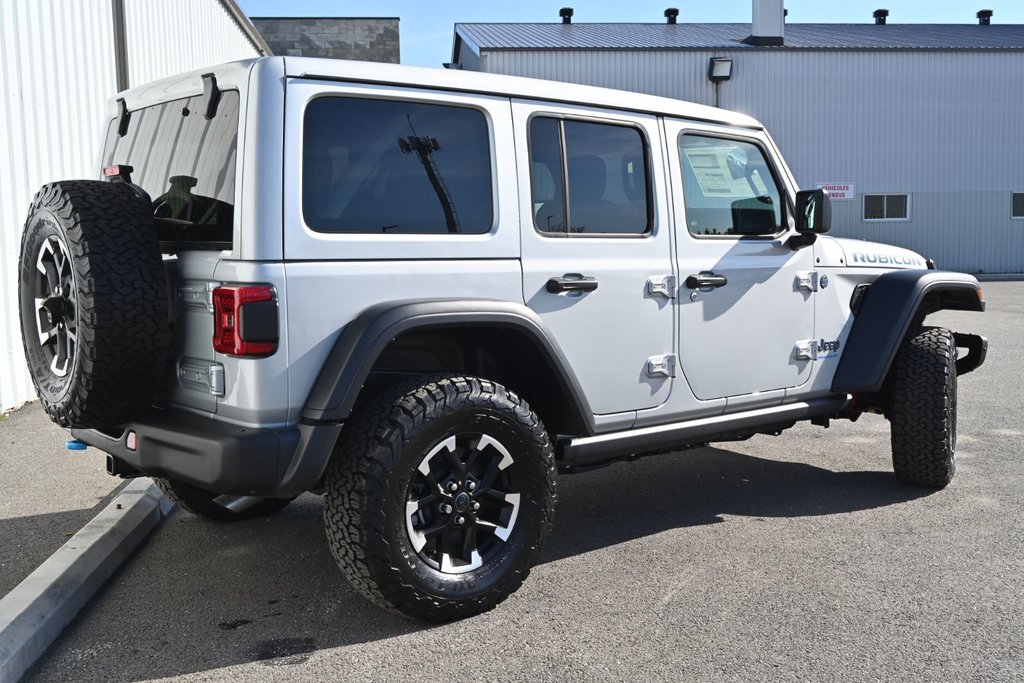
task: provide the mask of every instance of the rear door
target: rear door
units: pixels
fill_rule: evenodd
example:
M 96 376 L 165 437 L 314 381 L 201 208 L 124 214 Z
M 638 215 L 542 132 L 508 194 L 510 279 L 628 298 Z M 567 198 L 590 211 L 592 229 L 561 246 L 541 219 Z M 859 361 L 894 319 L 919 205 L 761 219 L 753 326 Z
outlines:
M 671 231 L 666 211 L 663 153 L 656 117 L 516 100 L 512 103 L 520 181 L 522 265 L 524 302 L 542 317 L 571 363 L 595 414 L 614 414 L 662 405 L 671 391 L 673 338 Z
M 681 368 L 695 396 L 703 400 L 754 395 L 759 401 L 774 397 L 781 401 L 785 389 L 803 385 L 810 377 L 811 361 L 797 356 L 797 344 L 809 343 L 814 335 L 814 314 L 811 288 L 802 284 L 813 269 L 813 248 L 792 249 L 785 241 L 793 234 L 791 201 L 781 171 L 773 164 L 767 137 L 752 131 L 748 133 L 668 119 L 666 127 L 676 212 L 680 284 L 678 331 Z

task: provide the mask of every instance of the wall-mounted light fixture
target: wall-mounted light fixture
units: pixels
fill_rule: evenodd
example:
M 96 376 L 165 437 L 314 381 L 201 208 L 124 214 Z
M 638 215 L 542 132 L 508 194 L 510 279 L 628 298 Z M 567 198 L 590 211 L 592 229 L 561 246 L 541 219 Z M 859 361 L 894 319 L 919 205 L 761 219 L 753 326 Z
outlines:
M 730 80 L 732 75 L 733 59 L 726 57 L 714 57 L 709 60 L 707 76 L 710 81 L 714 84 L 714 107 L 720 107 L 720 84 L 724 81 Z
M 716 84 L 731 79 L 732 71 L 733 62 L 731 58 L 719 57 L 714 57 L 710 59 L 708 67 L 708 79 Z

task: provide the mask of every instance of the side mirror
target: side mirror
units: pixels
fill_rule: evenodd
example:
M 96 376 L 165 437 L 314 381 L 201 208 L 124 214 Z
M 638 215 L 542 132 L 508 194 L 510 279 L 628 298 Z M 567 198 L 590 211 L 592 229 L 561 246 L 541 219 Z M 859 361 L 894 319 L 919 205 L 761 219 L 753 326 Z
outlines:
M 826 192 L 820 189 L 799 191 L 796 196 L 796 228 L 797 232 L 804 235 L 813 234 L 823 234 L 829 232 L 831 227 L 831 201 Z

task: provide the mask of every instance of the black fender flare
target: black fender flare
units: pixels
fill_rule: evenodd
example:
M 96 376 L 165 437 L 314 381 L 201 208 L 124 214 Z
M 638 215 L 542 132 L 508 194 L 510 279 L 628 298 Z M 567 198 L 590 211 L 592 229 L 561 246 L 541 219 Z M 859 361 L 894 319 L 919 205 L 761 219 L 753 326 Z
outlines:
M 587 436 L 596 433 L 593 413 L 571 366 L 541 318 L 525 305 L 503 301 L 480 299 L 431 299 L 382 303 L 367 308 L 346 325 L 334 345 L 307 400 L 300 419 L 307 424 L 340 423 L 349 416 L 372 367 L 383 350 L 397 337 L 410 331 L 457 327 L 513 328 L 527 335 L 546 359 L 552 377 L 572 400 L 571 407 Z
M 981 289 L 976 277 L 961 273 L 917 269 L 892 271 L 883 274 L 874 281 L 860 303 L 833 380 L 832 391 L 838 393 L 871 393 L 880 391 L 901 342 L 923 303 L 929 297 L 929 312 L 946 309 L 984 311 L 985 304 L 981 297 Z

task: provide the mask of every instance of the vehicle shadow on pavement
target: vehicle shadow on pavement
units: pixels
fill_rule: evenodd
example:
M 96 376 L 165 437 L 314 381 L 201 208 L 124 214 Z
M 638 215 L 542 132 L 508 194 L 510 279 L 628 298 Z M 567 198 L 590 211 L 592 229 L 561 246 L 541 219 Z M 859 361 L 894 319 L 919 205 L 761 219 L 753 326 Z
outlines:
M 342 578 L 328 549 L 320 518 L 322 500 L 309 494 L 272 517 L 233 524 L 215 524 L 178 510 L 111 582 L 105 593 L 88 607 L 32 673 L 33 680 L 133 680 L 175 676 L 253 662 L 273 667 L 301 664 L 321 650 L 395 638 L 431 628 L 380 609 L 357 595 Z M 927 490 L 899 486 L 891 472 L 833 472 L 804 464 L 758 458 L 718 448 L 702 448 L 560 478 L 557 521 L 540 562 L 548 563 L 668 530 L 717 522 L 722 514 L 762 517 L 792 517 L 835 514 L 880 507 L 927 495 Z M 457 631 L 472 627 L 472 620 L 447 627 Z M 500 609 L 479 619 L 501 618 Z
M 758 518 L 802 517 L 846 513 L 900 503 L 928 495 L 934 491 L 901 485 L 891 471 L 836 472 L 801 463 L 765 459 L 712 446 L 687 451 L 644 458 L 635 463 L 618 463 L 602 469 L 561 477 L 555 528 L 540 562 L 550 562 L 672 529 L 721 522 L 724 514 Z

